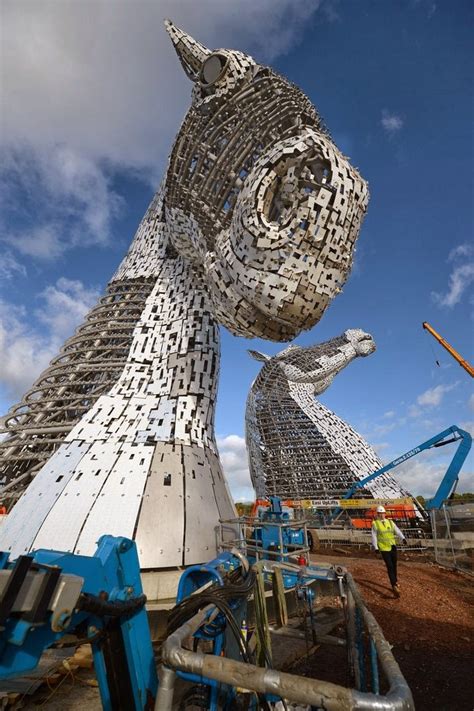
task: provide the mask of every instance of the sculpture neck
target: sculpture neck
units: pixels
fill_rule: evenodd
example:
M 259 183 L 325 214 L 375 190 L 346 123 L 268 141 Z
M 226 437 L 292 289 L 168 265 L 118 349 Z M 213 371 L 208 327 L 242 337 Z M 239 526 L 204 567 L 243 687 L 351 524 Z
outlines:
M 147 374 L 147 394 L 155 398 L 155 406 L 150 415 L 156 441 L 172 441 L 178 443 L 208 445 L 216 452 L 214 436 L 214 419 L 219 367 L 219 331 L 209 309 L 207 293 L 200 277 L 182 257 L 164 259 L 155 285 L 136 328 L 136 334 L 129 358 L 130 365 L 140 371 L 145 367 Z M 147 339 L 142 333 L 153 333 L 153 339 Z
M 198 268 L 169 248 L 168 229 L 162 218 L 162 189 L 159 189 L 139 227 L 129 250 L 114 276 L 112 281 L 148 277 L 156 280 L 135 328 L 131 347 L 123 373 L 109 394 L 145 398 L 148 416 L 142 418 L 143 426 L 136 435 L 149 441 L 164 441 L 185 444 L 209 445 L 215 452 L 214 421 L 219 364 L 219 340 L 218 327 L 209 309 L 207 292 Z
M 169 240 L 167 227 L 164 221 L 163 210 L 163 204 L 166 182 L 166 175 L 139 225 L 128 251 L 112 278 L 111 282 L 124 279 L 145 278 L 157 276 L 161 273 L 163 264 L 167 259 Z

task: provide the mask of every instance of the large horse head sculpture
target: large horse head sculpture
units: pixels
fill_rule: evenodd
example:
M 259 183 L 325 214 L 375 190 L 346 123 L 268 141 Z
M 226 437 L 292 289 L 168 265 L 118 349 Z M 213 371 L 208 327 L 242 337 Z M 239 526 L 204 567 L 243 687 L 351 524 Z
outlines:
M 327 499 L 339 498 L 359 479 L 381 467 L 382 463 L 373 449 L 351 426 L 313 397 L 327 390 L 337 374 L 356 358 L 367 356 L 375 351 L 375 343 L 370 335 L 359 329 L 349 329 L 340 336 L 315 346 L 301 347 L 292 346 L 272 357 L 250 350 L 252 356 L 264 364 L 252 386 L 247 400 L 246 419 L 246 437 L 251 478 L 258 497 L 274 495 L 295 499 Z M 387 474 L 378 479 L 365 490 L 366 495 L 391 497 L 405 495 L 403 489 Z
M 192 103 L 174 143 L 164 181 L 141 222 L 127 254 L 107 287 L 107 292 L 18 405 L 12 408 L 5 421 L 7 437 L 0 445 L 0 493 L 15 504 L 0 531 L 0 544 L 17 556 L 35 548 L 54 546 L 60 532 L 64 549 L 90 555 L 103 532 L 136 538 L 142 567 L 148 571 L 203 562 L 216 550 L 215 525 L 235 512 L 219 460 L 213 427 L 219 366 L 219 322 L 238 335 L 285 341 L 316 324 L 350 272 L 354 244 L 367 201 L 366 184 L 332 143 L 310 101 L 294 85 L 237 51 L 208 49 L 168 22 L 166 26 L 184 69 L 193 82 Z M 286 366 L 296 368 L 293 351 Z
M 305 347 L 291 345 L 272 358 L 257 351 L 249 350 L 250 355 L 257 360 L 262 361 L 266 364 L 258 376 L 261 381 L 265 381 L 265 389 L 275 384 L 279 390 L 286 385 L 290 390 L 292 385 L 306 385 L 309 392 L 318 395 L 325 391 L 330 385 L 336 375 L 357 357 L 365 357 L 376 351 L 376 345 L 371 335 L 360 329 L 348 329 L 340 336 L 320 344 Z
M 164 214 L 172 244 L 178 253 L 193 260 L 205 276 L 215 317 L 234 334 L 286 341 L 317 323 L 349 274 L 355 242 L 368 200 L 366 183 L 331 141 L 309 99 L 295 86 L 269 68 L 258 64 L 248 55 L 226 49 L 210 50 L 167 21 L 167 29 L 185 71 L 194 84 L 191 106 L 180 129 L 171 154 L 165 189 Z

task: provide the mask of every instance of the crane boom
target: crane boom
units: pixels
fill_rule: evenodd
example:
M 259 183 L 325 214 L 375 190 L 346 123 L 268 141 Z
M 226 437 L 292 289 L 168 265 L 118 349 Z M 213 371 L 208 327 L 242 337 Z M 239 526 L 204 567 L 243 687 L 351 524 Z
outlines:
M 461 355 L 427 322 L 423 322 L 422 327 L 430 333 L 450 354 L 469 374 L 472 377 L 474 377 L 474 368 L 467 360 L 463 359 Z

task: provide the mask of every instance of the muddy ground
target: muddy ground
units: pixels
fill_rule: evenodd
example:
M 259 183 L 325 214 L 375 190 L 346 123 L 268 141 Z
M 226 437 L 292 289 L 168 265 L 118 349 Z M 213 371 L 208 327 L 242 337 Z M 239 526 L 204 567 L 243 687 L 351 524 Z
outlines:
M 381 625 L 413 694 L 417 711 L 471 711 L 474 707 L 474 670 L 472 644 L 474 638 L 473 581 L 466 575 L 445 570 L 426 562 L 401 561 L 399 565 L 401 599 L 395 599 L 389 586 L 382 560 L 374 557 L 357 558 L 324 554 L 312 554 L 312 560 L 334 561 L 345 565 L 353 574 L 369 607 Z M 59 685 L 42 688 L 16 708 L 34 709 L 39 707 L 53 711 L 63 709 L 97 711 L 101 708 L 97 689 L 90 686 L 94 682 L 93 673 L 81 670 L 68 677 Z M 309 676 L 328 679 L 340 683 L 347 683 L 344 661 L 344 650 L 323 645 L 310 657 L 292 665 L 292 671 Z

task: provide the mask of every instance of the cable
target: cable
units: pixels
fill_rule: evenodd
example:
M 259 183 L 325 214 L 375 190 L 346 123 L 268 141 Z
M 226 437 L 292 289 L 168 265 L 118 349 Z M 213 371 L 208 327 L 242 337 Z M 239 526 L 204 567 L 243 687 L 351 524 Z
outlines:
M 198 592 L 186 598 L 173 608 L 168 617 L 167 631 L 168 635 L 180 627 L 200 610 L 210 604 L 214 605 L 224 617 L 238 644 L 242 658 L 245 663 L 251 663 L 252 655 L 247 642 L 236 619 L 229 603 L 238 599 L 247 599 L 253 590 L 256 580 L 256 573 L 251 569 L 243 578 L 240 567 L 224 576 L 224 586 L 215 583 L 202 592 Z M 256 693 L 261 708 L 270 711 L 270 707 L 264 695 Z M 267 649 L 265 647 L 265 661 L 271 666 Z
M 223 587 L 215 583 L 201 593 L 198 592 L 185 599 L 175 606 L 169 615 L 167 628 L 168 634 L 172 633 L 204 607 L 208 604 L 213 603 L 218 600 L 226 602 L 240 598 L 248 598 L 255 584 L 255 573 L 251 570 L 244 579 L 238 569 L 225 576 Z M 232 614 L 229 606 L 229 613 Z
M 105 629 L 102 629 L 90 637 L 79 638 L 72 642 L 62 642 L 59 640 L 54 644 L 49 647 L 58 649 L 67 648 L 78 647 L 85 644 L 93 644 L 105 635 Z
M 125 616 L 133 613 L 143 608 L 147 599 L 143 594 L 135 598 L 123 601 L 119 600 L 113 601 L 104 600 L 94 595 L 87 593 L 81 593 L 78 603 L 77 609 L 94 614 L 98 616 L 119 617 Z

